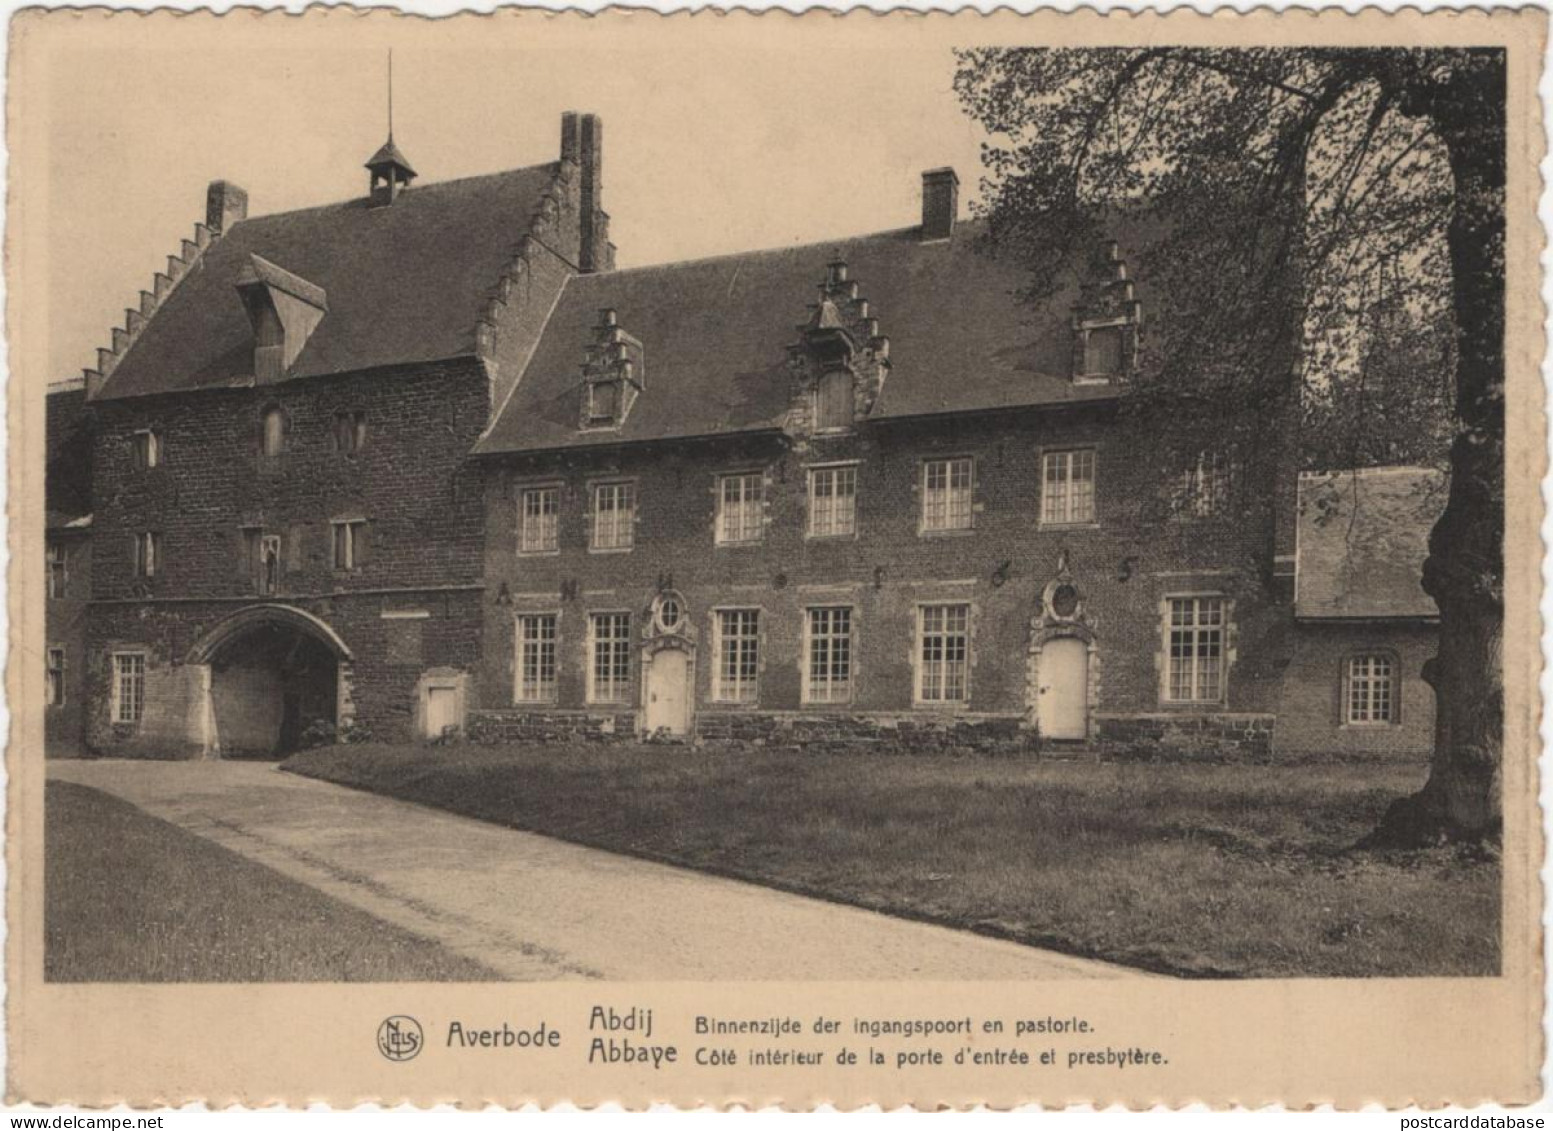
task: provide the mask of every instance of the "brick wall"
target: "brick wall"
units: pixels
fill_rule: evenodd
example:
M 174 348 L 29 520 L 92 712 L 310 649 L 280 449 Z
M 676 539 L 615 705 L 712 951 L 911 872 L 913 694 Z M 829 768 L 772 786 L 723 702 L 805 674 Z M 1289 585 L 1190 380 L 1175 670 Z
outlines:
M 1435 714 L 1434 691 L 1422 680 L 1423 665 L 1436 654 L 1439 626 L 1423 623 L 1302 623 L 1294 633 L 1291 658 L 1283 681 L 1275 743 L 1276 754 L 1281 757 L 1309 756 L 1347 758 L 1427 759 L 1433 747 Z M 1368 653 L 1383 653 L 1395 661 L 1400 695 L 1398 719 L 1391 725 L 1348 725 L 1344 709 L 1345 668 L 1350 657 Z
M 1264 511 L 1186 523 L 1164 518 L 1160 478 L 1139 455 L 1140 438 L 1105 408 L 864 426 L 854 436 L 789 443 L 781 436 L 493 461 L 487 463 L 486 625 L 481 680 L 481 707 L 513 709 L 514 616 L 525 610 L 560 614 L 559 685 L 554 710 L 586 710 L 586 625 L 590 612 L 629 611 L 639 633 L 657 589 L 670 585 L 684 595 L 699 646 L 694 671 L 697 724 L 705 735 L 728 730 L 723 717 L 753 710 L 711 703 L 711 611 L 722 606 L 762 610 L 758 713 L 927 718 L 941 712 L 913 706 L 913 661 L 918 603 L 964 601 L 972 606 L 970 700 L 948 715 L 1019 721 L 1029 713 L 1031 621 L 1064 553 L 1100 663 L 1095 713 L 1259 713 L 1273 710 L 1289 617 L 1266 589 L 1272 535 Z M 1220 592 L 1233 601 L 1233 666 L 1227 700 L 1206 709 L 1167 709 L 1160 706 L 1161 606 L 1169 593 Z M 854 609 L 854 695 L 850 704 L 819 708 L 801 703 L 802 626 L 805 606 L 845 603 Z M 1097 523 L 1076 529 L 1040 527 L 1040 453 L 1074 445 L 1095 445 L 1099 460 Z M 933 455 L 975 457 L 974 530 L 967 534 L 919 535 L 921 460 Z M 806 540 L 806 464 L 859 460 L 857 538 Z M 765 537 L 758 546 L 718 547 L 713 540 L 717 472 L 760 469 L 765 481 Z M 634 550 L 628 553 L 588 552 L 589 484 L 615 476 L 635 481 L 638 503 Z M 560 552 L 550 555 L 517 554 L 517 499 L 524 484 L 560 483 Z M 635 663 L 628 707 L 638 702 L 640 670 Z M 1255 496 L 1258 468 L 1245 479 Z
M 92 546 L 87 532 L 72 534 L 51 533 L 47 540 L 65 555 L 67 577 L 64 597 L 47 597 L 45 612 L 45 647 L 64 651 L 64 702 L 45 708 L 45 751 L 48 756 L 70 756 L 80 753 L 84 742 L 88 600 L 91 584 Z
M 483 515 L 479 472 L 465 457 L 489 416 L 489 382 L 483 363 L 471 360 L 247 389 L 102 402 L 97 408 L 93 589 L 88 666 L 91 744 L 99 748 L 155 750 L 157 742 L 188 742 L 187 727 L 148 721 L 132 736 L 108 721 L 110 653 L 116 648 L 145 648 L 157 681 L 183 668 L 191 648 L 222 619 L 253 603 L 281 603 L 305 609 L 330 626 L 354 653 L 351 693 L 357 720 L 381 738 L 408 737 L 414 726 L 416 682 L 431 667 L 472 668 L 479 651 Z M 245 525 L 283 538 L 283 568 L 276 593 L 260 597 L 245 556 Z M 350 572 L 334 569 L 330 518 L 363 518 L 367 522 L 366 559 Z M 160 534 L 162 564 L 155 579 L 143 584 L 133 576 L 132 538 L 145 529 Z M 268 405 L 280 406 L 288 421 L 287 450 L 275 458 L 259 454 L 259 415 Z M 354 457 L 333 450 L 334 413 L 365 412 L 367 443 Z M 130 439 L 143 426 L 162 434 L 164 458 L 158 469 L 135 470 Z

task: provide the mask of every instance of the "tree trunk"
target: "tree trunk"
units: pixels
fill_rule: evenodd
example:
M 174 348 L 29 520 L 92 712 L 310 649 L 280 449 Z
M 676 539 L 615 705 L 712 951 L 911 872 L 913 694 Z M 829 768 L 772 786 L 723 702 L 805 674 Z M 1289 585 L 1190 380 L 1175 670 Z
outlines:
M 1434 124 L 1448 152 L 1455 183 L 1455 204 L 1448 234 L 1458 346 L 1456 408 L 1459 431 L 1451 451 L 1451 482 L 1447 507 L 1431 534 L 1422 583 L 1440 609 L 1439 651 L 1424 672 L 1436 695 L 1436 736 L 1429 777 L 1421 792 L 1393 803 L 1367 843 L 1372 846 L 1406 846 L 1497 837 L 1501 829 L 1503 560 L 1504 516 L 1504 75 L 1502 54 L 1475 54 L 1472 65 L 1458 68 L 1432 91 L 1423 110 Z

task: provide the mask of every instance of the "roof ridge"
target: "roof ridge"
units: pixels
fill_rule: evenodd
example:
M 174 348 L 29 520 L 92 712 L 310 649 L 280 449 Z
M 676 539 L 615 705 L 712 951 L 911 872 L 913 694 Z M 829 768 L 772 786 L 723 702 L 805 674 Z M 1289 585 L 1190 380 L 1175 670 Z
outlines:
M 437 181 L 422 182 L 412 190 L 417 199 L 429 192 L 478 180 L 485 180 L 543 169 L 561 164 L 557 161 L 552 161 L 474 174 Z M 344 208 L 369 199 L 366 194 L 282 211 L 253 215 L 231 225 L 230 231 L 252 223 Z
M 673 260 L 595 273 L 592 277 L 603 279 L 658 270 L 699 266 L 726 260 L 790 252 L 802 252 L 842 244 L 902 235 L 920 230 L 920 225 L 908 225 L 903 227 L 810 241 L 805 243 L 749 249 L 680 260 Z M 952 245 L 953 239 L 930 241 L 922 245 L 937 247 Z M 967 227 L 975 221 L 965 221 Z

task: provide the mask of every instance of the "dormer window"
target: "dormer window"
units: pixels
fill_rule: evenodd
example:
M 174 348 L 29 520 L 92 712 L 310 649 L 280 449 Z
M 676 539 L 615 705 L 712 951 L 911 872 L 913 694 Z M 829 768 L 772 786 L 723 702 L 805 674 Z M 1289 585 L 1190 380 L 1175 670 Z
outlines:
M 838 431 L 850 429 L 854 423 L 854 394 L 852 374 L 844 369 L 825 373 L 815 385 L 815 430 L 820 431 Z
M 1091 379 L 1116 379 L 1124 374 L 1124 327 L 1120 325 L 1091 327 L 1085 331 L 1084 356 L 1084 376 Z
M 250 254 L 247 263 L 236 278 L 235 285 L 249 319 L 253 335 L 252 363 L 254 384 L 263 385 L 284 380 L 312 334 L 328 311 L 327 296 L 323 288 L 255 254 Z
M 623 426 L 636 400 L 645 390 L 645 361 L 642 343 L 624 331 L 619 325 L 614 309 L 605 308 L 600 311 L 600 319 L 593 331 L 593 340 L 587 349 L 583 366 L 583 381 L 580 427 L 584 429 L 619 428 Z
M 262 412 L 261 453 L 265 456 L 273 457 L 283 453 L 286 445 L 287 423 L 284 411 L 278 406 L 269 406 Z

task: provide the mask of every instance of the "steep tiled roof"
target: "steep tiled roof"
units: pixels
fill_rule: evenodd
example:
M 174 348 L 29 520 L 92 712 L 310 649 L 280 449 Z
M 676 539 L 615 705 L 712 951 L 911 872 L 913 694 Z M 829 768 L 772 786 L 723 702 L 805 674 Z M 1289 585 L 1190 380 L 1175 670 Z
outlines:
M 1061 290 L 1035 310 L 1015 296 L 1029 276 L 1018 264 L 987 251 L 978 224 L 960 224 L 952 239 L 922 243 L 916 228 L 823 243 L 571 278 L 515 391 L 477 453 L 519 452 L 731 433 L 779 427 L 790 395 L 786 347 L 797 342 L 830 260 L 843 259 L 889 344 L 890 371 L 871 420 L 1115 398 L 1111 386 L 1075 384 L 1068 379 L 1073 356 L 1071 318 L 1076 286 Z M 646 388 L 619 431 L 582 431 L 578 428 L 582 362 L 601 308 L 615 309 L 620 328 L 642 342 Z
M 1421 573 L 1428 550 L 1428 535 L 1446 504 L 1447 480 L 1441 472 L 1417 467 L 1387 467 L 1300 477 L 1296 616 L 1303 619 L 1437 618 L 1439 609 L 1421 587 Z
M 236 224 L 208 248 L 158 308 L 103 385 L 100 399 L 246 384 L 252 376 L 252 329 L 234 285 L 254 254 L 327 293 L 328 312 L 306 343 L 288 376 L 301 378 L 474 354 L 475 328 L 487 297 L 509 263 L 558 167 L 552 164 L 416 187 L 402 193 L 392 205 L 369 209 L 366 199 L 249 219 Z

